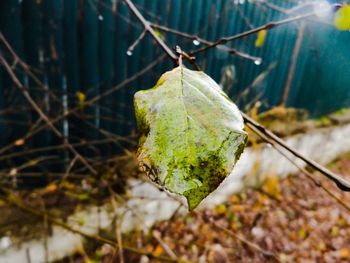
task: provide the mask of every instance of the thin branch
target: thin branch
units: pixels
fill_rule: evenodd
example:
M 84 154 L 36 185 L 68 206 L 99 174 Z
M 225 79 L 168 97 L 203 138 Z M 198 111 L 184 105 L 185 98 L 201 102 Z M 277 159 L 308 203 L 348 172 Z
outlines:
M 63 140 L 66 146 L 88 169 L 92 174 L 97 174 L 96 170 L 92 167 L 82 155 L 76 151 L 76 150 L 68 141 L 64 136 L 53 124 L 47 116 L 40 108 L 33 99 L 28 91 L 28 88 L 23 85 L 17 77 L 11 67 L 2 55 L 0 52 L 0 63 L 2 64 L 14 83 L 16 87 L 20 90 L 28 102 L 38 114 L 42 120 L 44 120 L 46 124 L 54 133 L 58 138 Z
M 142 32 L 132 45 L 128 48 L 127 53 L 127 55 L 131 56 L 133 52 L 133 51 L 135 48 L 145 36 L 145 35 L 147 31 L 145 30 L 142 31 Z
M 12 63 L 13 65 L 15 61 L 23 70 L 34 82 L 39 88 L 40 86 L 40 91 L 48 93 L 49 97 L 53 99 L 58 102 L 61 102 L 60 98 L 57 97 L 50 89 L 46 89 L 45 86 L 38 77 L 34 74 L 30 68 L 30 66 L 22 60 L 14 50 L 3 34 L 0 31 L 0 39 L 1 41 L 7 49 L 13 58 L 14 62 Z
M 45 88 L 45 85 L 34 75 L 30 69 L 30 67 L 18 56 L 1 32 L 0 33 L 0 39 L 9 52 L 13 57 L 14 60 L 25 72 L 44 92 L 48 92 L 50 97 L 51 97 L 56 101 L 61 102 L 61 100 L 54 94 Z M 102 134 L 108 138 L 112 137 L 108 134 L 110 133 L 105 132 L 101 129 L 100 129 L 93 125 L 89 122 L 84 122 L 87 124 L 94 129 L 95 129 Z M 114 140 L 110 140 L 112 141 L 119 146 L 121 145 L 117 142 L 120 140 L 116 137 L 118 136 L 112 136 L 115 137 Z M 82 117 L 75 112 L 72 113 L 78 117 Z M 38 124 L 41 119 L 40 117 L 36 123 Z M 31 128 L 32 130 L 35 126 L 35 125 Z M 141 40 L 142 36 L 138 39 Z M 65 146 L 65 142 L 63 145 Z
M 335 183 L 341 191 L 350 191 L 350 182 L 338 175 L 329 170 L 315 161 L 308 158 L 293 148 L 288 146 L 285 142 L 269 130 L 264 127 L 256 122 L 243 112 L 241 112 L 244 120 L 247 124 L 254 127 L 292 154 L 306 163 L 316 170 L 320 172 Z M 216 46 L 227 42 L 232 40 L 247 36 L 265 29 L 270 29 L 277 26 L 295 21 L 301 20 L 315 15 L 317 13 L 314 12 L 282 20 L 275 22 L 271 22 L 265 25 L 231 37 L 223 38 L 210 45 L 191 54 L 190 55 L 204 51 Z M 144 19 L 140 13 L 132 3 L 131 0 L 123 0 L 128 3 L 129 8 L 133 10 L 134 14 L 138 16 L 139 20 L 146 26 L 150 27 L 150 24 Z M 163 50 L 170 56 L 171 57 L 177 57 L 169 47 L 168 47 Z M 338 8 L 342 5 L 337 4 L 333 5 L 334 8 Z M 163 46 L 166 43 L 162 42 Z M 152 29 L 150 30 L 154 33 Z M 157 38 L 156 34 L 154 34 Z M 167 53 L 168 51 L 171 53 Z
M 190 212 L 192 213 L 198 217 L 202 217 L 205 221 L 210 223 L 211 224 L 215 227 L 220 229 L 228 234 L 235 239 L 251 248 L 256 250 L 261 253 L 265 256 L 270 257 L 274 257 L 278 262 L 280 258 L 273 253 L 269 251 L 265 250 L 258 245 L 238 235 L 226 228 L 218 224 L 211 218 L 209 218 L 194 210 Z M 174 195 L 169 193 L 168 190 L 150 180 L 145 181 L 149 183 L 163 192 L 170 198 L 179 203 L 179 206 L 175 212 L 182 207 L 186 207 L 186 206 L 181 199 Z M 153 172 L 151 171 L 151 173 L 155 173 Z M 174 214 L 172 217 L 173 218 Z
M 112 93 L 117 91 L 123 87 L 124 87 L 136 79 L 149 71 L 155 67 L 160 61 L 164 59 L 165 55 L 163 55 L 141 70 L 129 78 L 124 80 L 120 83 L 112 88 L 85 102 L 83 107 L 87 107 L 92 105 L 97 102 L 103 98 L 112 94 Z M 51 121 L 52 124 L 56 123 L 62 120 L 68 116 L 80 110 L 80 106 L 78 106 L 53 119 Z M 36 129 L 34 129 L 28 133 L 22 138 L 20 139 L 27 140 L 48 126 L 48 124 L 46 124 L 41 126 Z M 1 154 L 11 149 L 15 144 L 17 140 L 16 141 L 8 145 L 7 145 L 0 149 L 0 154 Z
M 167 244 L 162 240 L 160 232 L 156 230 L 153 230 L 152 233 L 152 235 L 157 241 L 161 246 L 165 252 L 169 255 L 169 257 L 173 258 L 173 259 L 178 261 L 179 260 L 177 256 L 174 251 L 170 248 L 168 244 Z
M 124 256 L 122 244 L 122 237 L 120 229 L 120 220 L 118 219 L 118 215 L 116 215 L 114 216 L 115 220 L 115 232 L 117 244 L 116 249 L 117 250 L 119 255 L 119 259 L 120 263 L 124 263 Z M 111 201 L 114 211 L 118 211 L 116 201 L 114 197 L 114 193 L 110 186 L 108 187 L 111 197 Z M 113 258 L 110 260 L 113 261 Z
M 249 126 L 250 129 L 259 136 L 267 143 L 268 143 L 278 152 L 283 156 L 300 171 L 307 176 L 307 178 L 311 180 L 316 186 L 321 188 L 322 189 L 332 198 L 341 206 L 347 210 L 349 213 L 350 211 L 350 206 L 349 206 L 342 200 L 333 193 L 328 189 L 318 180 L 314 178 L 312 174 L 303 167 L 301 166 L 278 147 L 275 142 L 270 139 L 264 134 L 255 127 L 253 126 Z
M 216 41 L 212 44 L 194 51 L 189 54 L 192 55 L 192 56 L 202 52 L 204 52 L 219 45 L 225 44 L 225 43 L 245 37 L 253 34 L 257 33 L 262 30 L 269 30 L 275 27 L 293 22 L 306 19 L 310 17 L 312 17 L 320 13 L 320 11 L 317 12 L 313 12 L 293 17 L 287 18 L 282 20 L 271 22 L 268 23 L 259 27 L 246 31 L 232 36 L 220 38 L 220 39 Z M 342 5 L 336 4 L 331 6 L 334 8 L 338 8 Z M 327 7 L 323 12 L 330 11 Z
M 189 39 L 193 41 L 198 41 L 198 43 L 201 43 L 208 46 L 213 44 L 213 42 L 207 40 L 200 37 L 196 35 L 185 33 L 171 28 L 153 23 L 150 23 L 152 27 L 165 32 L 180 36 L 181 37 Z M 253 56 L 248 54 L 226 46 L 218 46 L 218 49 L 227 52 L 232 55 L 236 55 L 240 57 L 254 61 L 261 59 L 261 58 Z
M 287 10 L 277 5 L 271 3 L 265 0 L 259 2 L 256 4 L 263 4 L 265 5 L 271 9 L 279 12 L 282 13 L 286 14 L 287 12 Z M 289 10 L 291 10 L 290 8 Z
M 164 51 L 174 62 L 175 64 L 178 60 L 178 59 L 176 55 L 165 43 L 160 37 L 156 34 L 151 26 L 150 22 L 146 20 L 136 7 L 131 0 L 124 0 L 124 1 L 132 12 L 137 18 L 141 23 L 146 31 L 151 34 L 151 35 L 158 44 Z
M 235 233 L 227 228 L 226 228 L 215 222 L 216 221 L 212 218 L 209 218 L 208 221 L 216 228 L 222 231 L 228 235 L 236 239 L 247 246 L 256 250 L 266 257 L 270 258 L 274 258 L 277 262 L 281 262 L 280 258 L 272 252 L 265 250 L 256 244 Z
M 25 156 L 30 155 L 37 153 L 41 153 L 50 151 L 55 150 L 62 150 L 66 148 L 66 146 L 61 144 L 60 145 L 50 146 L 38 148 L 32 148 L 24 151 L 20 151 L 0 156 L 0 161 L 10 159 L 17 157 Z M 112 142 L 112 140 L 117 140 L 114 138 L 115 139 L 110 138 L 112 139 L 108 139 L 89 141 L 90 142 L 85 141 L 80 143 L 72 143 L 71 145 L 76 148 L 83 147 L 87 145 L 88 144 L 93 145 L 97 145 L 106 144 Z M 118 139 L 121 140 L 123 139 Z M 123 140 L 126 141 L 128 140 Z
M 291 62 L 285 86 L 283 91 L 282 100 L 282 105 L 286 105 L 289 97 L 290 87 L 291 89 L 293 78 L 294 80 L 295 71 L 301 48 L 304 37 L 305 27 L 305 23 L 303 22 L 302 21 L 298 30 L 297 38 L 295 43 L 292 55 Z
M 25 212 L 33 215 L 40 218 L 44 218 L 46 216 L 48 222 L 61 227 L 71 232 L 82 236 L 88 239 L 96 241 L 103 244 L 108 244 L 114 247 L 116 246 L 116 242 L 112 240 L 108 239 L 102 237 L 97 235 L 93 235 L 79 230 L 70 226 L 62 221 L 38 209 L 35 209 L 25 204 L 18 198 L 13 196 L 11 197 L 4 196 L 0 196 L 0 199 L 13 206 L 16 207 Z M 133 253 L 141 255 L 145 255 L 152 259 L 169 262 L 179 262 L 176 260 L 163 256 L 157 256 L 149 252 L 140 250 L 129 246 L 123 245 L 123 249 Z M 4 189 L 0 189 L 1 192 L 10 194 L 12 194 Z
M 248 26 L 251 30 L 252 29 L 255 27 L 251 22 L 249 19 L 244 13 L 239 6 L 240 5 L 236 5 L 235 8 L 238 12 L 238 13 L 244 21 Z
M 332 181 L 343 191 L 350 191 L 350 184 L 347 180 L 340 176 L 329 170 L 325 167 L 313 160 L 308 158 L 302 154 L 292 147 L 288 146 L 285 142 L 272 132 L 255 121 L 247 115 L 241 111 L 241 113 L 246 123 L 253 131 L 259 135 L 259 132 L 286 150 L 298 158 L 302 160 L 307 164 L 314 169 L 318 171 Z

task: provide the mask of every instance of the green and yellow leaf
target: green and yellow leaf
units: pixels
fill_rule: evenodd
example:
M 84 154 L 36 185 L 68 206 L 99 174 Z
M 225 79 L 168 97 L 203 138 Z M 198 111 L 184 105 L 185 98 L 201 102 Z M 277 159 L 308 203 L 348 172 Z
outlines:
M 141 134 L 138 151 L 138 160 L 149 174 L 153 180 L 172 192 L 186 196 L 190 210 L 194 209 L 202 200 L 218 187 L 223 180 L 231 173 L 244 148 L 247 136 L 243 129 L 243 120 L 237 107 L 211 78 L 203 72 L 193 71 L 180 66 L 162 75 L 154 88 L 136 93 L 134 99 L 137 124 Z

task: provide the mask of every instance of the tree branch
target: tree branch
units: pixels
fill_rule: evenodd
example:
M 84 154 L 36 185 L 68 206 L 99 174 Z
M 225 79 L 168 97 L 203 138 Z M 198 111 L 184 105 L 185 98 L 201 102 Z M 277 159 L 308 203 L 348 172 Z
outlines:
M 124 0 L 124 1 L 132 12 L 137 18 L 141 23 L 146 31 L 152 36 L 157 43 L 164 51 L 173 61 L 175 63 L 177 63 L 178 59 L 177 55 L 170 49 L 160 37 L 156 34 L 151 26 L 151 25 L 142 15 L 136 7 L 131 0 Z
M 207 40 L 199 37 L 200 36 L 190 34 L 183 32 L 164 26 L 153 23 L 150 23 L 152 27 L 162 31 L 165 32 L 180 36 L 181 37 L 189 39 L 194 41 L 198 41 L 198 42 L 208 46 L 213 44 L 213 42 Z M 219 46 L 219 49 L 229 53 L 229 54 L 236 55 L 240 57 L 254 61 L 255 61 L 261 58 L 257 57 L 256 57 L 243 52 L 239 51 L 236 49 L 224 46 L 223 47 Z
M 132 76 L 130 78 L 126 79 L 117 85 L 112 88 L 85 102 L 84 105 L 86 107 L 90 106 L 107 96 L 120 89 L 144 74 L 154 68 L 160 61 L 164 59 L 165 55 L 163 55 L 153 62 Z M 51 124 L 57 123 L 58 122 L 62 120 L 71 114 L 72 114 L 79 111 L 80 110 L 80 106 L 78 106 L 51 120 Z M 31 131 L 25 135 L 25 136 L 21 139 L 26 140 L 30 138 L 45 128 L 49 124 L 45 123 L 45 125 L 43 125 Z M 10 149 L 14 146 L 16 142 L 14 142 L 8 145 L 7 145 L 0 149 L 0 154 L 2 154 Z
M 349 182 L 340 176 L 334 173 L 315 161 L 308 158 L 293 148 L 288 146 L 285 142 L 276 135 L 266 128 L 256 122 L 243 112 L 241 112 L 243 118 L 246 124 L 254 128 L 262 133 L 293 155 L 302 160 L 309 165 L 314 169 L 318 171 L 331 180 L 343 191 L 350 191 L 350 182 Z M 267 24 L 257 28 L 229 37 L 220 39 L 212 44 L 197 51 L 191 53 L 190 56 L 207 50 L 218 45 L 223 44 L 229 41 L 253 34 L 261 30 L 268 29 L 281 25 L 295 21 L 302 20 L 317 14 L 313 12 L 302 15 L 274 22 L 271 22 Z M 134 14 L 138 17 L 145 27 L 150 27 L 150 23 L 145 20 L 137 9 L 130 0 L 124 0 L 128 5 L 130 9 L 132 9 Z M 174 55 L 173 51 L 168 47 L 163 50 L 170 56 L 168 57 L 173 57 Z M 334 4 L 332 8 L 338 8 L 342 6 L 338 4 Z M 154 35 L 158 38 L 154 32 L 152 28 L 148 29 L 153 32 L 152 36 Z M 166 45 L 163 41 L 161 45 Z
M 60 220 L 52 216 L 45 212 L 38 209 L 33 208 L 23 203 L 19 198 L 12 196 L 11 197 L 0 195 L 0 199 L 13 206 L 16 207 L 25 212 L 33 215 L 40 218 L 45 218 L 46 216 L 47 221 L 53 224 L 61 227 L 71 232 L 82 236 L 88 239 L 94 240 L 100 243 L 104 244 L 108 244 L 113 247 L 117 246 L 115 241 L 98 236 L 83 232 L 78 229 L 72 227 Z M 152 259 L 169 262 L 179 262 L 177 260 L 163 256 L 157 256 L 149 252 L 140 250 L 129 246 L 123 245 L 123 249 L 136 254 L 145 255 Z M 4 189 L 0 189 L 1 192 L 7 194 L 12 194 Z
M 241 111 L 241 113 L 246 123 L 253 131 L 259 135 L 259 132 L 295 156 L 303 161 L 314 169 L 318 171 L 329 179 L 333 181 L 342 191 L 350 191 L 350 183 L 342 177 L 329 170 L 325 167 L 313 160 L 308 158 L 302 154 L 292 147 L 288 146 L 285 142 L 272 132 L 255 121 L 247 115 Z
M 287 18 L 282 20 L 271 22 L 268 23 L 259 27 L 246 31 L 232 36 L 226 37 L 221 38 L 210 45 L 207 46 L 194 51 L 189 54 L 192 55 L 192 56 L 202 52 L 204 52 L 219 45 L 248 36 L 257 33 L 262 30 L 269 30 L 275 27 L 297 21 L 306 19 L 307 18 L 314 16 L 319 13 L 320 13 L 320 11 L 316 12 L 313 12 L 293 17 Z M 342 6 L 338 4 L 335 4 L 331 6 L 335 9 L 336 9 Z M 328 11 L 330 9 L 328 9 L 324 11 Z
M 341 206 L 347 210 L 349 213 L 350 211 L 350 207 L 332 192 L 325 187 L 319 180 L 315 179 L 311 173 L 304 168 L 300 166 L 297 162 L 293 160 L 284 152 L 278 146 L 274 141 L 269 138 L 255 127 L 248 124 L 248 127 L 255 133 L 262 138 L 265 142 L 270 144 L 273 148 L 283 156 L 300 171 L 307 176 L 307 178 L 311 180 L 316 186 L 321 188 L 322 189 L 332 198 Z
M 63 135 L 53 124 L 47 116 L 40 108 L 36 103 L 31 96 L 28 91 L 28 88 L 23 85 L 17 77 L 11 67 L 0 52 L 0 62 L 4 67 L 7 72 L 13 81 L 15 85 L 22 93 L 28 102 L 38 114 L 40 117 L 42 119 L 58 138 L 62 139 L 67 148 L 85 165 L 92 174 L 97 174 L 96 170 L 91 166 L 83 156 L 79 153 L 76 150 L 68 141 Z

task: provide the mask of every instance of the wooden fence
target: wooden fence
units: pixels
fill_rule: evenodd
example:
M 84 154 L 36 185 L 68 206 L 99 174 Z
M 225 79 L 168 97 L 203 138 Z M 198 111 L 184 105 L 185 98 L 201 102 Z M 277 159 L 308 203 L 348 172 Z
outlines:
M 22 91 L 16 86 L 4 67 L 0 68 L 0 160 L 3 173 L 53 173 L 62 174 L 72 162 L 73 154 L 64 149 L 68 142 L 91 161 L 98 162 L 110 157 L 124 147 L 135 144 L 135 132 L 132 102 L 134 91 L 151 87 L 161 73 L 172 68 L 172 63 L 164 58 L 162 52 L 147 34 L 131 52 L 126 52 L 144 30 L 121 0 L 0 0 L 0 30 L 17 55 L 12 54 L 2 41 L 0 51 L 37 104 L 65 137 L 61 139 L 50 130 L 23 96 Z M 256 36 L 250 36 L 211 50 L 197 57 L 197 61 L 204 71 L 223 84 L 226 91 L 243 110 L 259 99 L 265 109 L 280 104 L 283 100 L 289 106 L 307 109 L 312 116 L 318 116 L 350 105 L 350 33 L 336 30 L 332 25 L 332 14 L 327 17 L 318 17 L 278 27 L 267 32 L 265 43 L 260 47 L 255 46 Z M 153 23 L 213 41 L 221 37 L 233 35 L 267 23 L 314 10 L 312 5 L 296 9 L 297 1 L 287 0 L 253 1 L 237 0 L 133 0 L 146 18 Z M 204 45 L 198 41 L 157 29 L 157 33 L 172 47 L 178 44 L 187 52 Z M 259 59 L 248 59 L 233 55 L 226 51 L 227 47 L 236 49 Z M 293 7 L 295 12 L 284 12 Z

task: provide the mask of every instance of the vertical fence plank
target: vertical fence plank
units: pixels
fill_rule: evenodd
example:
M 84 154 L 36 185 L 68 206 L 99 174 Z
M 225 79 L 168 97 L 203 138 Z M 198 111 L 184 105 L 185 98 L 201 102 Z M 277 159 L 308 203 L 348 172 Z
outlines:
M 217 39 L 222 37 L 227 36 L 226 31 L 226 30 L 230 8 L 231 3 L 226 1 L 223 1 L 222 5 L 222 9 L 220 11 L 220 21 L 218 24 L 217 31 L 217 35 L 216 37 Z M 212 63 L 213 67 L 211 72 L 213 77 L 218 81 L 220 81 L 221 75 L 221 69 L 223 66 L 227 61 L 228 53 L 221 51 L 217 48 L 215 51 L 215 61 Z
M 125 108 L 124 115 L 128 122 L 126 123 L 124 131 L 124 135 L 129 135 L 134 130 L 135 124 L 135 118 L 133 110 L 133 96 L 141 84 L 140 79 L 138 79 L 129 84 L 129 85 L 126 89 L 126 95 L 125 102 L 126 106 Z M 140 68 L 140 59 L 143 55 L 142 48 L 143 42 L 143 38 L 134 49 L 130 55 L 127 59 L 128 64 L 127 65 L 127 76 L 130 77 L 137 73 Z M 136 17 L 133 14 L 130 18 L 130 20 L 133 25 L 134 26 L 130 25 L 129 28 L 128 43 L 129 47 L 135 43 L 142 33 L 144 29 Z M 143 6 L 144 2 L 143 0 L 133 0 L 134 4 L 140 9 L 141 13 L 144 13 L 144 10 L 141 10 L 142 6 Z
M 213 7 L 211 17 L 211 22 L 210 20 L 211 25 L 209 28 L 209 40 L 214 41 L 220 37 L 218 34 L 218 30 L 219 26 L 221 26 L 219 19 L 222 11 L 222 5 L 223 1 L 219 0 L 220 1 L 215 1 L 215 5 L 213 1 Z M 208 51 L 207 71 L 214 79 L 218 77 L 217 76 L 213 76 L 213 63 L 215 58 L 216 60 L 216 56 L 217 48 L 214 48 Z
M 156 59 L 155 54 L 155 49 L 157 48 L 152 37 L 151 38 L 150 34 L 146 34 L 146 35 L 143 41 L 144 45 L 143 59 L 141 59 L 141 67 L 143 68 L 149 64 L 154 60 Z M 148 15 L 148 19 L 151 21 L 158 23 L 157 18 L 157 14 L 156 10 L 157 6 L 157 0 L 154 0 L 150 2 L 146 1 L 148 2 L 143 6 L 146 8 Z M 142 78 L 142 85 L 137 89 L 142 89 L 149 88 L 153 86 L 158 76 L 158 72 L 150 72 L 147 76 Z M 163 36 L 165 36 L 165 34 L 159 33 Z M 178 4 L 180 2 L 176 0 L 175 0 Z M 146 12 L 145 15 L 147 15 Z
M 31 66 L 31 73 L 44 84 L 44 76 L 43 71 L 44 71 L 42 55 L 43 48 L 42 35 L 42 22 L 41 3 L 35 0 L 24 0 L 22 3 L 22 13 L 23 35 L 23 44 L 24 52 L 23 57 L 26 63 Z M 48 114 L 48 108 L 45 102 L 46 102 L 47 92 L 44 86 L 39 84 L 35 80 L 28 76 L 27 75 L 28 80 L 27 84 L 30 92 L 35 101 L 44 113 Z M 48 130 L 43 130 L 34 135 L 31 140 L 30 148 L 43 148 L 50 144 L 50 134 Z M 27 177 L 23 178 L 23 185 L 32 184 L 37 186 L 46 184 L 46 178 L 44 177 L 39 178 L 34 176 L 31 178 Z M 31 116 L 28 120 L 31 126 L 35 124 L 39 117 L 37 113 L 33 108 L 29 111 Z M 45 165 L 42 166 L 38 165 L 33 167 L 29 167 L 26 171 L 31 172 L 45 172 L 46 168 Z M 30 158 L 39 158 L 41 154 L 32 154 L 26 156 Z M 24 143 L 27 147 L 28 142 Z
M 64 63 L 64 73 L 66 81 L 66 92 L 68 109 L 72 109 L 78 106 L 78 100 L 77 93 L 80 89 L 79 66 L 79 49 L 78 26 L 78 22 L 79 0 L 64 0 L 63 34 Z M 82 122 L 77 113 L 68 116 L 68 125 L 69 141 L 73 143 L 80 142 L 80 138 L 82 138 L 83 134 L 81 130 Z
M 63 89 L 63 54 L 62 31 L 63 8 L 62 1 L 54 1 L 46 0 L 42 2 L 43 26 L 44 63 L 44 67 L 46 75 L 46 82 L 48 86 L 49 100 L 49 116 L 52 118 L 59 116 L 63 113 L 62 101 Z M 62 152 L 57 153 L 53 151 L 49 153 L 57 157 L 50 169 L 57 171 L 62 171 L 65 167 L 61 164 L 64 160 L 64 153 Z M 63 145 L 63 140 L 59 138 L 53 133 L 50 131 L 51 146 Z M 63 134 L 63 122 L 59 122 L 55 125 Z
M 127 39 L 128 35 L 128 27 L 129 11 L 127 7 L 124 2 L 118 1 L 117 6 L 115 24 L 115 57 L 114 55 L 115 61 L 115 77 L 114 75 L 115 80 L 114 85 L 118 84 L 125 80 L 127 76 L 127 54 L 126 56 L 128 45 Z M 123 135 L 124 131 L 124 127 L 126 122 L 126 118 L 124 112 L 126 107 L 125 103 L 126 89 L 129 87 L 124 87 L 114 94 L 114 99 L 117 105 L 115 110 L 116 114 L 116 122 L 113 126 L 113 132 L 119 135 Z
M 198 35 L 203 38 L 208 38 L 208 30 L 210 19 L 209 20 L 210 15 L 211 5 L 211 0 L 203 0 L 203 1 L 200 20 L 199 25 L 200 31 L 199 29 Z M 207 60 L 207 56 L 203 54 L 198 54 L 196 57 L 197 62 L 201 65 L 202 69 L 205 70 L 206 68 Z M 199 43 L 199 47 L 200 47 L 204 44 L 200 43 Z M 192 49 L 199 48 L 197 47 L 193 47 L 192 45 Z
M 103 93 L 110 89 L 111 89 L 113 80 L 113 58 L 114 54 L 113 50 L 114 46 L 114 41 L 113 37 L 114 29 L 114 15 L 112 9 L 112 0 L 100 0 L 99 5 L 99 59 L 100 81 L 100 93 Z M 115 110 L 115 106 L 113 103 L 112 96 L 108 96 L 100 99 L 100 128 L 108 132 L 110 131 L 114 120 L 113 118 L 114 116 L 113 111 Z M 104 155 L 107 155 L 111 153 L 111 149 L 110 145 L 103 145 L 103 151 L 100 152 Z M 100 136 L 103 138 L 104 136 Z
M 6 115 L 5 117 L 4 111 L 6 107 L 5 104 L 4 90 L 3 79 L 3 71 L 1 67 L 0 68 L 0 135 L 0 147 L 1 147 L 5 146 L 8 141 L 7 136 L 4 135 L 7 133 Z M 0 163 L 0 168 L 3 169 L 4 169 L 3 163 L 1 161 Z
M 9 75 L 3 70 L 2 72 L 3 84 L 4 108 L 1 110 L 9 110 L 9 113 L 5 114 L 6 122 L 6 131 L 3 135 L 8 143 L 17 139 L 24 135 L 27 129 L 27 112 L 26 108 L 28 107 L 21 93 L 15 85 Z M 3 34 L 16 53 L 21 57 L 23 56 L 22 37 L 21 12 L 21 5 L 20 1 L 4 0 L 0 2 L 0 30 Z M 9 55 L 10 54 L 3 49 L 3 54 L 11 65 L 13 61 Z M 15 70 L 17 77 L 22 81 L 24 81 L 24 76 L 16 67 Z
M 169 0 L 158 0 L 157 2 L 157 6 L 154 12 L 157 15 L 159 23 L 160 24 L 164 26 L 168 26 L 169 13 L 168 13 L 170 9 L 169 8 L 168 3 L 169 5 Z M 171 70 L 174 65 L 172 61 L 168 58 L 167 58 L 162 62 L 164 63 L 159 63 L 156 67 L 156 71 L 158 75 L 164 73 L 164 71 Z M 162 49 L 157 45 L 155 45 L 155 56 L 158 57 L 164 54 Z M 172 48 L 174 48 L 169 41 L 168 37 L 165 33 L 164 36 L 164 41 Z
M 24 58 L 27 64 L 36 70 L 31 72 L 44 84 L 43 63 L 41 56 L 43 48 L 42 35 L 43 28 L 42 27 L 42 16 L 40 3 L 35 0 L 24 0 L 23 3 L 23 16 L 22 14 L 23 31 Z M 44 112 L 48 113 L 45 103 L 45 96 L 47 93 L 44 87 L 37 84 L 33 79 L 29 78 L 28 86 L 34 99 Z M 49 144 L 50 136 L 48 131 L 43 131 L 35 135 L 32 140 L 33 142 L 32 147 L 44 147 Z M 32 118 L 30 123 L 32 124 L 37 120 L 38 116 L 36 112 L 32 108 L 31 113 Z
M 97 0 L 87 0 L 82 2 L 82 15 L 80 23 L 80 31 L 81 35 L 80 48 L 80 90 L 85 95 L 88 100 L 95 97 L 99 94 L 99 89 L 98 60 L 98 19 L 99 15 Z M 98 130 L 99 126 L 99 109 L 98 103 L 84 109 L 83 119 L 84 125 L 82 125 L 85 140 L 93 140 L 98 138 L 99 134 Z M 89 156 L 97 154 L 94 148 L 90 147 L 89 149 L 85 149 L 85 154 Z
M 171 0 L 169 1 L 168 2 L 168 24 L 170 28 L 174 28 L 175 29 L 179 28 L 179 25 L 182 7 L 182 2 L 184 1 Z M 177 43 L 177 36 L 173 34 L 169 34 L 167 38 L 168 42 L 172 45 L 170 46 L 175 46 Z
M 21 1 L 9 0 L 0 0 L 0 29 L 18 54 L 32 67 L 41 71 L 35 73 L 47 86 L 50 95 L 49 110 L 45 108 L 48 95 L 32 81 L 16 70 L 21 80 L 28 85 L 31 93 L 39 105 L 52 117 L 62 114 L 64 109 L 62 101 L 65 94 L 68 98 L 68 108 L 77 107 L 79 100 L 76 95 L 79 90 L 86 96 L 86 100 L 96 96 L 133 75 L 163 53 L 148 34 L 134 50 L 132 56 L 126 56 L 127 49 L 140 35 L 143 29 L 139 22 L 129 11 L 123 1 L 105 0 L 25 0 Z M 303 43 L 293 82 L 288 105 L 307 108 L 313 115 L 318 115 L 350 105 L 349 93 L 347 89 L 349 78 L 347 72 L 348 60 L 344 60 L 348 53 L 349 34 L 307 20 L 308 40 Z M 230 35 L 250 29 L 250 24 L 257 26 L 287 17 L 286 15 L 251 1 L 213 0 L 133 0 L 137 6 L 147 19 L 181 31 L 199 35 L 213 41 L 225 35 Z M 234 64 L 237 71 L 238 81 L 230 95 L 235 96 L 251 84 L 257 76 L 277 60 L 277 65 L 260 86 L 250 91 L 246 99 L 239 105 L 243 108 L 261 92 L 264 100 L 270 107 L 279 103 L 286 78 L 298 26 L 294 23 L 275 28 L 268 32 L 264 47 L 255 48 L 255 35 L 234 42 L 229 45 L 243 51 L 263 58 L 263 65 L 257 66 L 251 61 L 227 55 L 214 48 L 207 52 L 198 56 L 198 61 L 207 73 L 219 81 L 222 68 L 227 65 Z M 174 65 L 168 60 L 146 75 L 100 101 L 97 106 L 83 108 L 79 118 L 71 115 L 68 120 L 70 140 L 76 142 L 101 138 L 98 128 L 120 135 L 128 135 L 135 128 L 133 108 L 133 95 L 136 90 L 150 87 L 159 74 Z M 28 126 L 38 117 L 36 113 L 27 110 L 28 106 L 19 91 L 14 86 L 9 76 L 0 69 L 0 111 L 15 107 L 16 113 L 0 114 L 0 145 L 4 145 L 22 136 L 28 130 Z M 63 143 L 50 132 L 35 135 L 32 146 L 27 142 L 23 147 L 55 146 Z M 197 49 L 191 41 L 173 35 L 162 33 L 171 47 L 178 44 L 186 51 Z M 113 150 L 102 148 L 85 151 L 89 155 L 111 154 Z M 273 1 L 286 10 L 296 4 L 289 1 Z M 333 71 L 345 71 L 344 75 L 334 80 Z M 57 156 L 63 161 L 65 156 L 53 151 L 49 153 Z M 61 121 L 55 125 L 63 132 L 66 132 Z M 44 63 L 39 59 L 43 50 Z M 6 165 L 13 165 L 17 160 L 12 160 Z M 62 170 L 58 165 L 49 168 Z M 315 93 L 323 93 L 319 97 L 315 98 Z M 113 3 L 118 7 L 113 11 Z M 20 146 L 16 150 L 24 150 Z M 335 87 L 329 91 L 329 86 Z M 4 55 L 9 58 L 5 51 Z
M 13 82 L 12 79 L 5 70 L 1 70 L 1 65 L 0 70 L 2 86 L 1 94 L 2 98 L 0 103 L 2 104 L 0 110 L 2 117 L 4 121 L 1 125 L 5 125 L 3 132 L 0 136 L 3 137 L 3 144 L 7 145 L 20 138 L 27 132 L 30 125 L 27 120 L 30 119 L 30 110 L 28 105 L 21 92 Z M 0 30 L 11 46 L 20 58 L 23 58 L 23 48 L 22 29 L 21 16 L 22 6 L 19 1 L 3 0 L 5 1 L 0 1 Z M 25 84 L 25 76 L 14 61 L 1 43 L 0 45 L 0 49 L 3 56 L 12 67 L 18 79 Z M 27 158 L 11 158 L 0 164 L 1 167 L 3 165 L 7 168 L 17 167 L 27 160 Z M 11 148 L 7 153 L 14 152 L 19 152 L 31 146 L 27 141 L 26 143 L 20 146 Z

